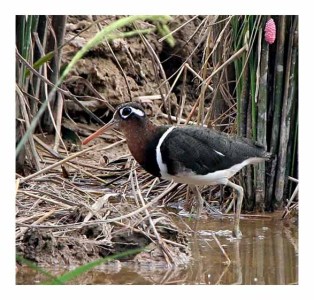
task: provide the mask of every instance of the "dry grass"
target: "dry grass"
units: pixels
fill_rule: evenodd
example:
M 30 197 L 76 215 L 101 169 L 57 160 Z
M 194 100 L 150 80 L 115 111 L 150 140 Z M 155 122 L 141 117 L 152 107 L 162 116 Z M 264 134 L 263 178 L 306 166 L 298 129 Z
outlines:
M 48 150 L 49 146 L 43 141 L 35 146 L 40 157 L 41 171 L 17 180 L 16 211 L 16 237 L 19 248 L 25 256 L 43 263 L 48 253 L 39 246 L 33 247 L 33 256 L 29 255 L 30 244 L 29 233 L 34 236 L 34 230 L 41 238 L 45 234 L 51 235 L 54 241 L 50 246 L 60 253 L 64 250 L 59 250 L 60 244 L 69 245 L 76 239 L 83 247 L 92 245 L 93 249 L 87 252 L 93 256 L 115 253 L 125 249 L 146 246 L 150 244 L 160 252 L 158 260 L 175 265 L 185 264 L 189 258 L 186 239 L 185 235 L 160 205 L 160 200 L 167 201 L 177 194 L 177 185 L 157 180 L 142 170 L 134 161 L 126 151 L 124 140 L 116 134 L 117 142 L 105 146 L 101 143 L 70 155 L 65 159 L 61 160 L 53 156 Z M 81 262 L 72 257 L 78 253 L 68 251 L 71 247 L 64 247 L 68 261 L 75 264 L 80 263 L 86 258 L 84 254 Z M 46 263 L 52 262 L 47 258 Z M 136 259 L 140 261 L 140 254 Z

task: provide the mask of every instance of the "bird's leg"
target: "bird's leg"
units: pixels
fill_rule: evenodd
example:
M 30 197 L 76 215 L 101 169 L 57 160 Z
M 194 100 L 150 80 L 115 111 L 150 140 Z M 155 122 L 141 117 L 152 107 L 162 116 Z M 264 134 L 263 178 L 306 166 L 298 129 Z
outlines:
M 240 219 L 240 215 L 242 206 L 243 196 L 243 189 L 241 186 L 237 185 L 236 184 L 229 181 L 225 184 L 231 187 L 237 191 L 237 196 L 236 209 L 234 219 L 234 224 L 233 235 L 237 238 L 241 238 L 242 234 L 240 230 L 240 225 L 239 227 Z
M 204 200 L 201 195 L 197 187 L 198 186 L 193 185 L 189 185 L 189 186 L 193 192 L 196 198 L 197 203 L 196 216 L 197 219 L 200 219 L 203 207 L 204 201 Z

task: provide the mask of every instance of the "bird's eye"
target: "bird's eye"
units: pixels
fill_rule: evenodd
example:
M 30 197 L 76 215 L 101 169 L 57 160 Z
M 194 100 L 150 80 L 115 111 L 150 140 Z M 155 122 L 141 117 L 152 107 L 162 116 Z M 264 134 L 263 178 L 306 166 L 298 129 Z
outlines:
M 129 107 L 124 107 L 120 112 L 122 118 L 126 118 L 132 113 L 132 109 Z

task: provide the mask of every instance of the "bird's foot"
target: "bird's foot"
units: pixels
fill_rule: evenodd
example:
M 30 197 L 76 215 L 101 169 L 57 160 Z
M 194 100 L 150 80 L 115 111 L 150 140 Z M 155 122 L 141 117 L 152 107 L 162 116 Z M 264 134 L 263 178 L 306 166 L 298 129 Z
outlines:
M 232 236 L 237 239 L 241 239 L 242 238 L 242 234 L 239 228 L 234 228 L 232 232 Z

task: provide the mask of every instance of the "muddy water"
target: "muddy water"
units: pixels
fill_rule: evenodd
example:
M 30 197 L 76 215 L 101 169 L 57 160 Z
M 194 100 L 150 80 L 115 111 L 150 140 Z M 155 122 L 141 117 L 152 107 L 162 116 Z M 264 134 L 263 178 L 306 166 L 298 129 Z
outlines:
M 184 227 L 188 226 L 196 231 L 190 235 L 189 240 L 193 258 L 189 265 L 184 268 L 178 268 L 167 270 L 162 268 L 140 267 L 125 263 L 115 267 L 111 267 L 107 269 L 90 271 L 74 281 L 70 284 L 263 284 L 298 284 L 298 236 L 297 227 L 284 224 L 278 217 L 268 217 L 262 218 L 245 218 L 241 220 L 241 229 L 244 237 L 240 240 L 232 239 L 228 230 L 232 227 L 232 219 L 211 219 L 199 221 L 197 226 L 193 220 L 184 219 L 185 225 L 179 225 Z M 17 274 L 16 284 L 34 284 L 47 280 L 41 274 L 23 267 Z M 217 240 L 211 235 L 214 230 Z M 53 269 L 54 274 L 58 273 Z M 60 270 L 59 274 L 64 273 Z

